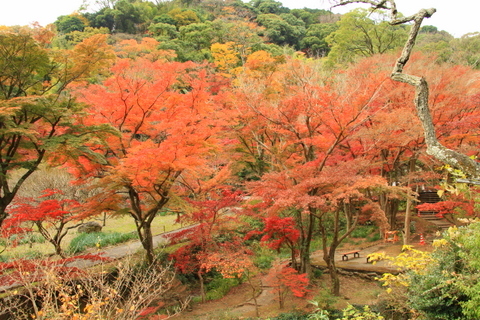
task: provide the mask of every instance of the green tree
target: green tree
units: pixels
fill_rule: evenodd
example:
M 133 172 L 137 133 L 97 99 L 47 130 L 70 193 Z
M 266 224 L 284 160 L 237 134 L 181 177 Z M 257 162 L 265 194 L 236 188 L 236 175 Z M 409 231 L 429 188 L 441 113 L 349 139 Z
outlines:
M 200 23 L 201 21 L 197 14 L 194 11 L 185 9 L 176 8 L 168 12 L 168 15 L 172 17 L 175 21 L 177 27 L 186 26 L 193 23 Z
M 306 32 L 303 21 L 290 14 L 283 14 L 279 16 L 274 14 L 262 14 L 257 17 L 257 21 L 261 26 L 265 27 L 264 35 L 267 36 L 270 41 L 278 45 L 284 46 L 285 45 L 289 45 L 297 47 L 299 40 L 303 37 Z
M 437 27 L 427 26 L 422 27 L 417 39 L 416 46 L 421 51 L 437 57 L 437 62 L 445 62 L 452 61 L 452 56 L 454 53 L 454 49 L 452 43 L 454 37 L 445 31 L 439 31 L 435 28 Z
M 285 13 L 289 11 L 289 9 L 282 6 L 282 3 L 277 1 L 271 0 L 254 0 L 249 3 L 261 14 L 276 14 Z
M 135 34 L 145 32 L 148 26 L 157 13 L 156 7 L 151 3 L 139 1 L 119 0 L 106 3 L 102 9 L 95 13 L 85 13 L 84 16 L 90 22 L 90 26 L 97 28 L 106 27 L 113 33 L 124 33 Z
M 88 20 L 90 22 L 90 26 L 96 28 L 100 28 L 105 27 L 109 29 L 112 33 L 115 29 L 115 16 L 116 12 L 114 9 L 110 8 L 103 8 L 99 11 L 94 13 L 85 13 L 84 15 Z
M 77 80 L 83 80 L 108 58 L 108 48 L 100 46 L 101 42 L 82 42 L 73 50 L 63 50 L 61 55 L 57 51 L 48 50 L 35 40 L 29 30 L 14 32 L 7 30 L 0 33 L 0 222 L 0 226 L 8 215 L 6 208 L 13 200 L 23 184 L 47 157 L 60 149 L 64 150 L 68 141 L 70 149 L 75 149 L 89 135 L 79 135 L 84 129 L 71 123 L 82 114 L 82 105 L 78 104 L 67 92 L 67 85 Z M 13 179 L 12 172 L 22 172 Z M 66 60 L 57 60 L 61 56 Z M 73 143 L 72 139 L 76 139 L 77 143 Z
M 159 22 L 159 23 L 152 24 L 147 28 L 158 41 L 166 41 L 177 38 L 179 34 L 176 27 L 172 24 L 164 23 Z
M 329 35 L 337 29 L 336 24 L 312 24 L 307 30 L 305 36 L 300 43 L 300 49 L 306 52 L 309 56 L 318 57 L 322 57 L 326 56 L 330 52 L 330 48 L 326 40 Z
M 135 34 L 140 30 L 139 26 L 142 22 L 141 18 L 140 13 L 137 9 L 133 4 L 126 0 L 119 0 L 115 5 L 114 18 L 115 24 L 115 28 L 113 31 L 117 32 Z
M 304 21 L 307 28 L 311 25 L 320 23 L 321 17 L 327 15 L 331 15 L 331 13 L 332 12 L 321 9 L 316 9 L 305 8 L 301 9 L 294 9 L 290 10 L 290 13 L 294 15 L 296 17 Z
M 55 22 L 54 23 L 56 26 L 59 33 L 67 34 L 68 33 L 75 31 L 83 31 L 83 30 L 86 26 L 84 21 L 78 14 L 76 15 L 67 15 L 59 16 Z
M 171 15 L 164 13 L 160 15 L 154 17 L 152 21 L 153 24 L 160 23 L 168 24 L 176 26 L 176 21 Z
M 388 22 L 374 20 L 368 17 L 369 11 L 362 9 L 356 9 L 342 16 L 341 20 L 337 23 L 338 29 L 327 37 L 326 41 L 331 46 L 331 50 L 328 56 L 328 61 L 331 66 L 351 63 L 358 57 L 366 57 L 380 53 L 384 53 L 402 47 L 407 37 L 407 32 L 403 26 L 391 26 Z
M 456 64 L 460 64 L 467 65 L 475 69 L 480 69 L 480 32 L 476 32 L 467 34 L 457 39 L 453 39 L 450 43 L 452 47 L 452 52 L 451 61 Z

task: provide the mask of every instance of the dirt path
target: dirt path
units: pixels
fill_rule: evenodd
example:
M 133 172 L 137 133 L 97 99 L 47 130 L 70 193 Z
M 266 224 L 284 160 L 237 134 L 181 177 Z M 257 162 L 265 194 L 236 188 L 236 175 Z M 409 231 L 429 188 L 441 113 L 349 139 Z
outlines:
M 175 317 L 175 319 L 196 320 L 211 320 L 237 317 L 240 318 L 257 317 L 255 302 L 253 298 L 253 291 L 250 283 L 244 283 L 232 289 L 225 297 L 218 300 L 195 304 L 191 311 L 186 311 Z M 292 308 L 295 302 L 288 300 L 285 310 L 280 310 L 276 292 L 274 288 L 265 285 L 267 279 L 272 275 L 268 274 L 274 271 L 273 267 L 268 273 L 257 275 L 252 282 L 256 289 L 256 300 L 258 308 L 258 314 L 263 318 L 273 316 Z M 305 305 L 305 299 L 296 299 Z

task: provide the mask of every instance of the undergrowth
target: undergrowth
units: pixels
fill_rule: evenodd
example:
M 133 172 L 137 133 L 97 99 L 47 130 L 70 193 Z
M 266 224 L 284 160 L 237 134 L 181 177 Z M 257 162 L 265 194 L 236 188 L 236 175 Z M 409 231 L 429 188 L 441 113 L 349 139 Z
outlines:
M 103 247 L 116 244 L 125 242 L 134 239 L 138 239 L 138 234 L 134 233 L 123 233 L 115 232 L 109 233 L 97 232 L 95 233 L 81 233 L 76 237 L 72 239 L 69 245 L 68 252 L 70 254 L 76 254 L 84 251 L 88 248 L 99 247 Z

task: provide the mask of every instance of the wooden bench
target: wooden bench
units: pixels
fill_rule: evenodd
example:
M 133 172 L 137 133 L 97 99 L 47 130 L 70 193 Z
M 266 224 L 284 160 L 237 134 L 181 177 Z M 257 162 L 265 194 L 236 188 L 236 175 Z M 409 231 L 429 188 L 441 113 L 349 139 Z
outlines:
M 342 254 L 342 261 L 348 260 L 348 255 L 353 254 L 354 258 L 359 257 L 360 257 L 360 253 L 359 255 L 360 250 L 354 250 L 352 251 L 347 252 L 343 253 Z

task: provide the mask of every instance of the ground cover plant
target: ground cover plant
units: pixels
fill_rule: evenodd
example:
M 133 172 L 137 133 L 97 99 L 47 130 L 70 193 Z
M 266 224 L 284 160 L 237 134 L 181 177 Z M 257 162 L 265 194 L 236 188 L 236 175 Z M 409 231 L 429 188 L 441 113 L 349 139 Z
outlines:
M 124 233 L 124 234 L 117 232 L 108 233 L 98 232 L 91 233 L 80 233 L 77 237 L 73 238 L 69 244 L 68 252 L 71 254 L 77 254 L 82 252 L 89 248 L 96 248 L 100 249 L 110 245 L 114 245 L 128 241 L 132 239 L 138 239 L 138 235 L 135 233 Z

